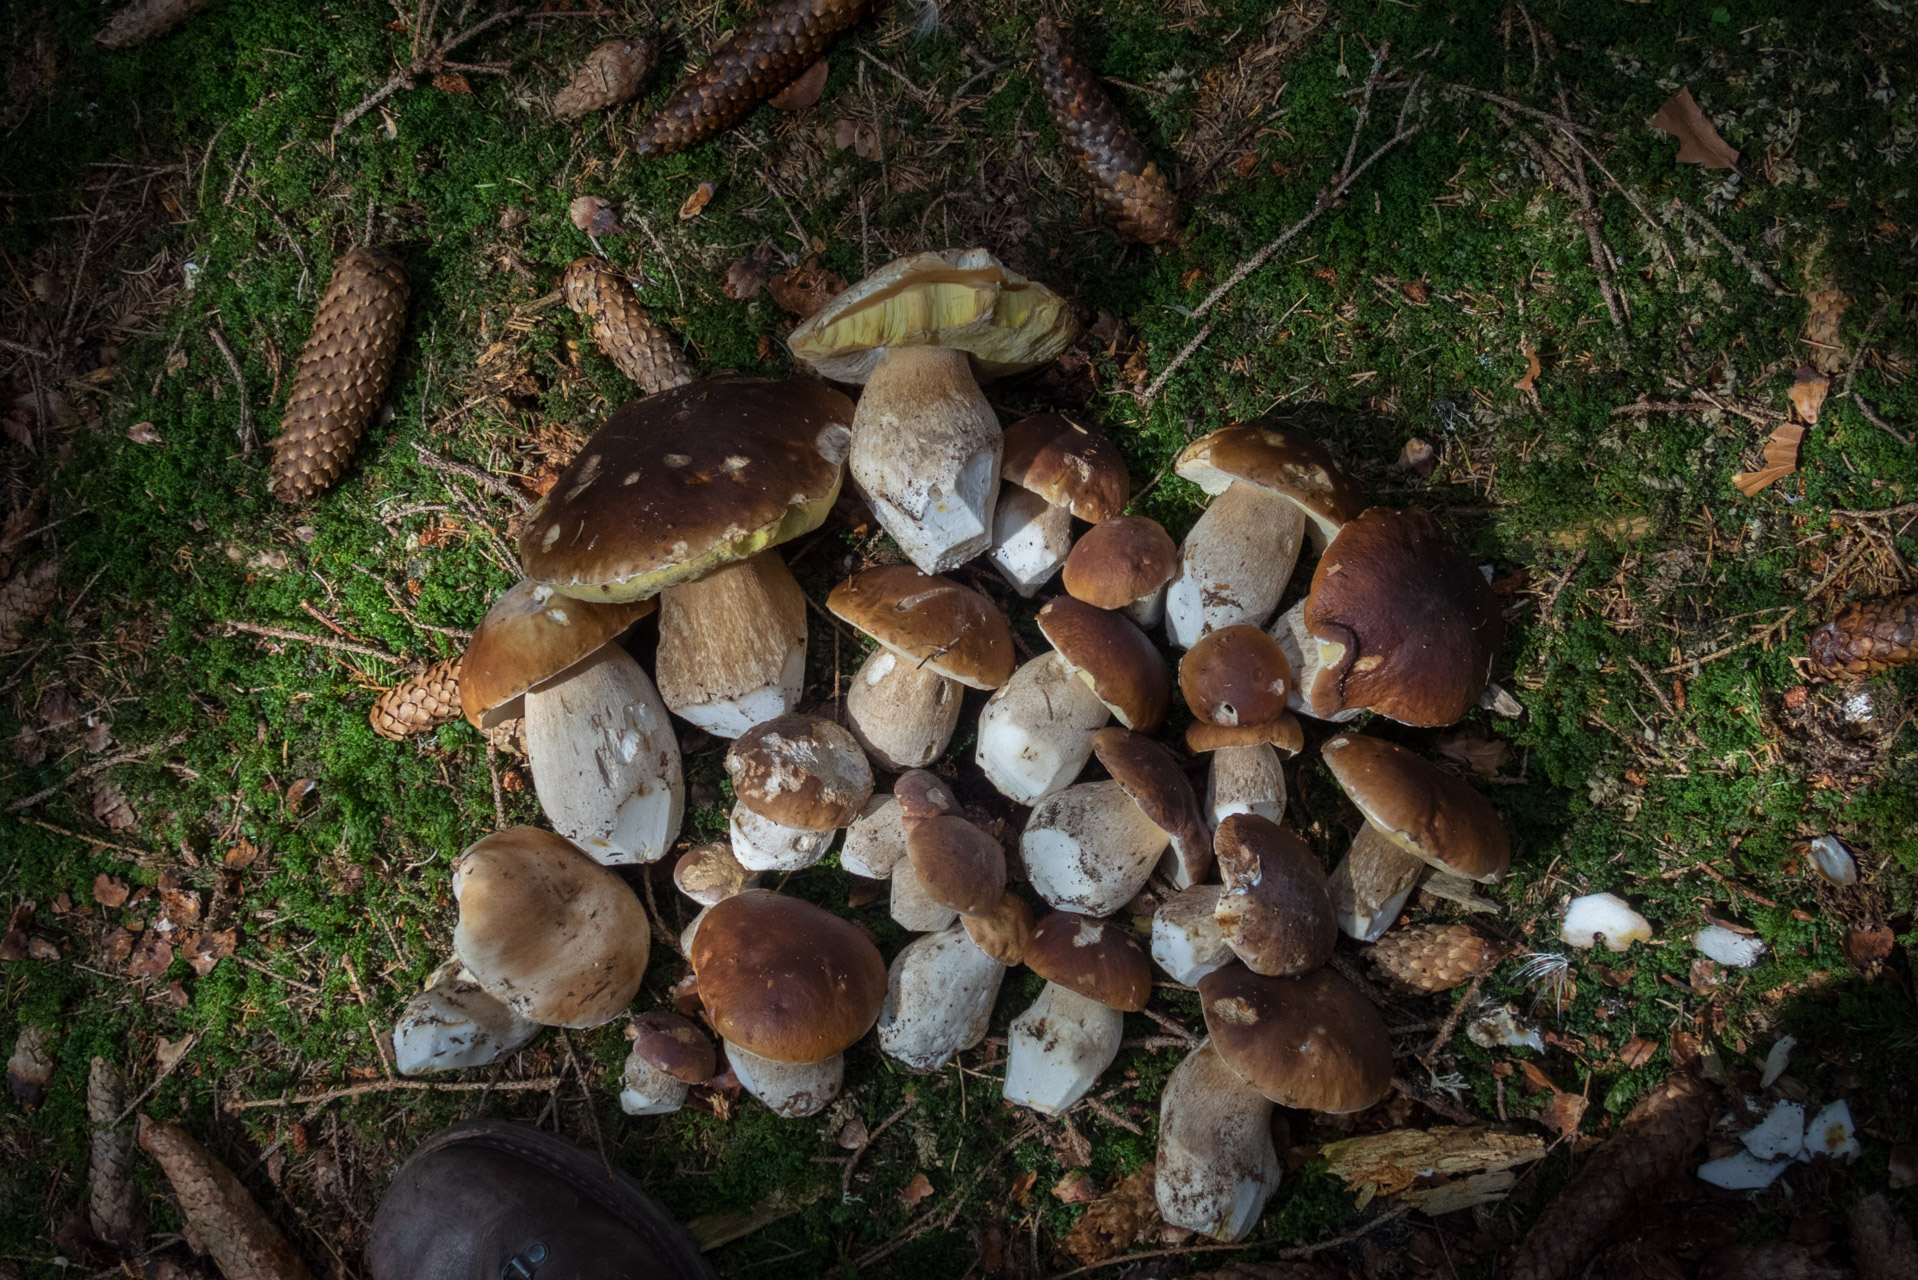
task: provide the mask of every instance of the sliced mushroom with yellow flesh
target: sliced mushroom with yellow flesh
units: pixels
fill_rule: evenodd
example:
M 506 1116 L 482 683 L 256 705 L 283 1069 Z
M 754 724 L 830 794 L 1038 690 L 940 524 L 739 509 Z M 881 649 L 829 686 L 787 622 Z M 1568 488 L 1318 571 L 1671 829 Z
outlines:
M 1056 413 L 1042 413 L 1017 421 L 1004 433 L 1003 487 L 995 510 L 989 558 L 1020 595 L 1030 597 L 1064 565 L 1073 547 L 1073 518 L 1095 523 L 1120 515 L 1130 490 L 1124 459 L 1110 442 Z
M 1321 705 L 1311 699 L 1326 665 L 1321 657 L 1321 647 L 1306 626 L 1305 615 L 1308 599 L 1301 599 L 1276 618 L 1267 633 L 1280 645 L 1294 674 L 1287 696 L 1288 709 L 1321 720 L 1344 724 L 1356 719 L 1364 712 L 1358 707 L 1335 708 L 1329 703 Z
M 1123 1012 L 1143 1009 L 1151 984 L 1149 965 L 1137 943 L 1118 925 L 1073 913 L 1055 912 L 1035 925 L 1026 944 L 1026 964 L 1047 982 L 1036 1002 L 1011 1023 L 1003 1097 L 1047 1115 L 1059 1115 L 1083 1097 L 1116 1056 L 1123 1030 Z
M 517 1050 L 541 1030 L 539 1024 L 521 1016 L 502 1001 L 488 994 L 457 958 L 446 962 L 429 978 L 425 989 L 409 1001 L 396 1023 L 392 1035 L 394 1067 L 403 1077 L 487 1065 Z
M 792 714 L 759 724 L 735 740 L 724 762 L 736 796 L 731 815 L 731 836 L 735 857 L 751 871 L 796 870 L 815 864 L 826 852 L 836 831 L 852 822 L 872 795 L 872 774 L 865 755 L 848 731 L 818 716 Z
M 1267 1201 L 1280 1185 L 1282 1169 L 1271 1133 L 1272 1102 L 1238 1076 L 1208 1040 L 1192 1051 L 1170 1074 L 1163 1089 L 1155 1174 L 1155 1196 L 1163 1221 L 1226 1242 L 1243 1239 L 1257 1222 Z
M 655 1010 L 635 1016 L 629 1029 L 633 1044 L 622 1070 L 620 1104 L 626 1114 L 638 1116 L 670 1113 L 683 1107 L 690 1086 L 710 1080 L 716 1071 L 716 1052 L 710 1038 L 687 1018 L 672 1010 Z
M 461 664 L 459 691 L 463 715 L 477 730 L 490 731 L 524 715 L 521 695 L 604 647 L 657 607 L 652 599 L 613 604 L 574 600 L 528 578 L 505 591 L 491 606 L 471 637 Z
M 803 692 L 807 646 L 806 599 L 777 550 L 768 550 L 714 570 L 693 581 L 669 588 L 660 597 L 659 642 L 655 670 L 662 699 L 671 711 L 696 726 L 721 738 L 733 738 L 755 725 L 793 711 Z
M 1390 1092 L 1393 1067 L 1392 1041 L 1376 1008 L 1348 982 L 1326 967 L 1287 977 L 1264 977 L 1235 962 L 1199 980 L 1198 986 L 1206 1024 L 1214 1046 L 1228 1067 L 1265 1097 L 1282 1106 L 1338 1114 L 1357 1112 L 1376 1104 Z
M 1069 596 L 1098 608 L 1121 611 L 1143 630 L 1156 627 L 1162 619 L 1166 587 L 1179 567 L 1179 548 L 1158 522 L 1146 516 L 1117 516 L 1094 526 L 1074 544 L 1064 566 L 1062 582 Z
M 877 1026 L 880 1046 L 887 1055 L 917 1071 L 939 1071 L 958 1053 L 979 1044 L 986 1035 L 1005 968 L 971 941 L 965 931 L 956 927 L 919 937 L 896 956 L 889 973 L 887 992 Z
M 1216 851 L 1225 887 L 1215 910 L 1225 941 L 1242 962 L 1255 973 L 1283 977 L 1316 968 L 1330 960 L 1339 933 L 1324 871 L 1302 839 L 1271 821 L 1245 813 L 1227 818 L 1217 833 Z

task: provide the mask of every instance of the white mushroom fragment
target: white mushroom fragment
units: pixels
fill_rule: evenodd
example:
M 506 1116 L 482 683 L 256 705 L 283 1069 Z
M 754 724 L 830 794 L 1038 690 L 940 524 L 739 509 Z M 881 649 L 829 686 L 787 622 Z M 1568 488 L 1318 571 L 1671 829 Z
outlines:
M 1311 634 L 1305 623 L 1306 600 L 1301 599 L 1274 620 L 1268 632 L 1284 651 L 1295 677 L 1288 690 L 1287 703 L 1290 710 L 1318 719 L 1341 723 L 1357 719 L 1362 713 L 1361 707 L 1335 708 L 1318 705 L 1311 701 L 1311 693 L 1325 667 L 1318 640 Z
M 1340 930 L 1359 942 L 1376 942 L 1393 925 L 1426 868 L 1423 862 L 1400 849 L 1368 823 L 1360 828 L 1346 854 L 1330 875 L 1329 886 Z
M 1834 835 L 1823 835 L 1811 841 L 1809 850 L 1813 867 L 1826 881 L 1841 887 L 1857 884 L 1858 870 L 1855 858 L 1845 844 Z
M 1651 925 L 1624 900 L 1611 893 L 1597 893 L 1574 898 L 1568 903 L 1561 925 L 1560 939 L 1574 948 L 1589 949 L 1601 942 L 1612 952 L 1627 951 L 1634 942 L 1650 942 L 1652 935 Z
M 1072 516 L 1067 508 L 1054 505 L 1032 491 L 1008 483 L 1003 488 L 993 515 L 988 558 L 1022 597 L 1030 598 L 1062 568 L 1073 545 Z
M 839 855 L 841 868 L 854 875 L 876 880 L 890 879 L 898 862 L 906 857 L 906 839 L 899 801 L 893 794 L 873 794 L 846 831 Z
M 877 1025 L 879 1044 L 887 1054 L 914 1070 L 940 1071 L 955 1054 L 976 1045 L 985 1037 L 1005 968 L 973 943 L 964 929 L 953 928 L 921 937 L 901 951 L 890 968 L 886 998 Z
M 425 989 L 408 1002 L 393 1029 L 394 1067 L 403 1076 L 487 1065 L 517 1050 L 541 1030 L 539 1024 L 523 1017 L 499 1000 L 489 995 L 456 958 L 441 965 L 429 978 Z
M 908 859 L 902 859 L 894 865 L 890 879 L 889 914 L 901 927 L 913 932 L 930 933 L 946 929 L 958 918 L 959 912 L 935 900 Z
M 1693 945 L 1698 952 L 1709 959 L 1732 968 L 1749 968 L 1760 962 L 1766 950 L 1764 942 L 1754 936 L 1744 935 L 1718 925 L 1708 925 L 1693 934 Z
M 1272 1103 L 1224 1063 L 1208 1038 L 1175 1068 L 1164 1085 L 1156 1166 L 1156 1198 L 1163 1221 L 1228 1242 L 1242 1239 L 1256 1224 L 1268 1199 L 1279 1187 L 1282 1170 L 1271 1134 Z

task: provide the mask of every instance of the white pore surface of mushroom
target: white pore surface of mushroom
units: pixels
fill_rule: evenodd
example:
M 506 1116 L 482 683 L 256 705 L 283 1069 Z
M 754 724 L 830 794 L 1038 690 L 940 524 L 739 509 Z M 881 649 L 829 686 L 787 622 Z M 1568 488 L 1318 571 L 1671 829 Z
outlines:
M 874 793 L 847 829 L 840 851 L 840 866 L 850 874 L 877 880 L 890 879 L 895 868 L 907 855 L 901 807 L 896 797 L 889 793 Z
M 1176 647 L 1189 648 L 1211 631 L 1234 625 L 1264 626 L 1275 610 L 1296 562 L 1307 520 L 1301 508 L 1289 500 L 1237 481 L 1211 502 L 1182 543 L 1180 566 L 1166 590 L 1165 611 L 1167 636 Z
M 1099 917 L 1110 915 L 1132 899 L 1145 884 L 1170 838 L 1129 798 L 1120 782 L 1108 780 L 1071 786 L 1040 801 L 1034 808 L 1021 835 L 1021 851 L 1031 887 L 1054 908 Z
M 1173 1071 L 1164 1085 L 1156 1166 L 1156 1198 L 1163 1221 L 1228 1242 L 1243 1238 L 1257 1222 L 1266 1203 L 1280 1184 L 1282 1169 L 1269 1129 L 1273 1104 L 1228 1068 L 1208 1040 L 1188 1055 Z
M 1093 737 L 1109 718 L 1109 709 L 1056 651 L 1046 652 L 1017 669 L 1007 684 L 993 694 L 981 712 L 974 760 L 1000 793 L 1020 804 L 1032 805 L 1072 783 L 1091 755 Z
M 846 692 L 847 726 L 877 765 L 894 772 L 924 767 L 943 753 L 957 724 L 963 697 L 963 685 L 881 646 L 868 657 L 853 678 Z
M 690 959 L 693 943 L 698 929 L 705 919 L 710 908 L 702 908 L 682 930 L 677 939 L 677 947 L 681 956 Z
M 1835 836 L 1823 835 L 1811 841 L 1809 850 L 1813 867 L 1821 876 L 1834 885 L 1847 886 L 1857 883 L 1858 872 L 1855 859 L 1846 845 Z
M 1003 1096 L 1012 1103 L 1028 1106 L 1045 1115 L 1059 1115 L 1083 1096 L 1115 1058 L 1123 1035 L 1123 1014 L 1055 983 L 1048 982 L 1035 1002 L 1011 1024 Z
M 1597 893 L 1574 898 L 1567 906 L 1561 929 L 1561 939 L 1573 948 L 1590 949 L 1602 939 L 1610 951 L 1621 952 L 1627 950 L 1635 942 L 1649 942 L 1652 936 L 1650 924 L 1624 900 L 1611 893 Z
M 677 1111 L 683 1106 L 689 1090 L 689 1085 L 646 1061 L 636 1047 L 627 1057 L 623 1069 L 619 1099 L 622 1110 L 627 1114 L 637 1116 L 665 1114 Z
M 1693 937 L 1693 945 L 1699 953 L 1720 964 L 1734 968 L 1749 968 L 1759 963 L 1767 948 L 1759 938 L 1740 934 L 1718 925 L 1709 925 L 1697 931 Z
M 1729 1190 L 1756 1190 L 1768 1187 L 1795 1162 L 1789 1159 L 1764 1160 L 1743 1149 L 1731 1155 L 1704 1163 L 1697 1171 L 1698 1178 L 1710 1185 Z
M 807 641 L 806 604 L 803 592 L 776 551 L 768 550 L 741 561 L 725 565 L 694 581 L 669 588 L 661 594 L 655 674 L 662 699 L 672 713 L 721 738 L 735 738 L 753 726 L 793 711 L 803 690 Z
M 1301 599 L 1279 616 L 1267 630 L 1283 651 L 1294 674 L 1294 680 L 1287 692 L 1287 707 L 1297 713 L 1337 723 L 1349 722 L 1361 715 L 1361 708 L 1348 708 L 1329 715 L 1320 713 L 1308 700 L 1309 693 L 1324 665 L 1319 642 L 1307 629 L 1304 619 L 1305 600 Z
M 668 853 L 678 835 L 683 812 L 684 790 L 678 744 L 667 710 L 643 668 L 618 644 L 610 644 L 524 695 L 525 741 L 536 793 L 552 827 L 600 862 L 610 865 L 654 862 Z
M 932 346 L 893 348 L 871 374 L 854 410 L 849 471 L 877 518 L 908 558 L 925 573 L 939 573 L 958 567 L 987 549 L 1000 481 L 1002 433 L 995 413 L 978 388 L 965 352 Z
M 727 1060 L 743 1089 L 784 1118 L 800 1118 L 815 1114 L 830 1104 L 840 1091 L 843 1081 L 844 1065 L 843 1054 L 836 1053 L 819 1062 L 807 1064 L 784 1063 L 755 1055 L 730 1042 L 722 1042 Z
M 409 1001 L 393 1028 L 394 1067 L 405 1076 L 486 1065 L 522 1047 L 539 1031 L 540 1027 L 484 991 L 456 958 L 441 965 L 428 980 L 428 987 Z
M 889 913 L 901 927 L 914 932 L 929 933 L 947 929 L 959 916 L 955 910 L 933 899 L 909 859 L 902 859 L 894 865 L 890 881 L 890 896 Z
M 1151 958 L 1178 983 L 1194 987 L 1201 978 L 1235 960 L 1214 913 L 1224 887 L 1217 884 L 1194 885 L 1166 899 L 1153 914 L 1150 949 Z
M 790 827 L 766 818 L 736 801 L 730 813 L 729 832 L 735 856 L 742 865 L 752 871 L 794 871 L 813 866 L 824 856 L 837 832 L 833 829 L 816 831 Z
M 1750 1153 L 1761 1160 L 1799 1157 L 1805 1150 L 1805 1114 L 1803 1106 L 1796 1102 L 1782 1101 L 1777 1103 L 1759 1124 L 1741 1135 L 1740 1140 Z
M 1226 817 L 1240 813 L 1255 814 L 1275 822 L 1280 821 L 1286 806 L 1287 795 L 1282 764 L 1276 749 L 1269 744 L 1259 743 L 1247 746 L 1227 746 L 1214 751 L 1210 762 L 1205 807 L 1208 824 L 1215 830 Z
M 1040 495 L 1016 485 L 1003 486 L 994 514 L 989 559 L 1022 597 L 1030 598 L 1061 569 L 1072 546 L 1072 519 L 1069 508 L 1054 506 Z
M 916 939 L 899 953 L 890 967 L 887 992 L 876 1029 L 882 1051 L 907 1066 L 920 1071 L 939 1071 L 959 1052 L 979 1044 L 986 1035 L 997 994 L 1006 969 L 972 942 L 963 928 L 952 928 Z
M 1369 824 L 1360 828 L 1346 854 L 1327 879 L 1340 931 L 1361 943 L 1375 942 L 1389 930 L 1417 885 L 1427 865 L 1398 847 Z

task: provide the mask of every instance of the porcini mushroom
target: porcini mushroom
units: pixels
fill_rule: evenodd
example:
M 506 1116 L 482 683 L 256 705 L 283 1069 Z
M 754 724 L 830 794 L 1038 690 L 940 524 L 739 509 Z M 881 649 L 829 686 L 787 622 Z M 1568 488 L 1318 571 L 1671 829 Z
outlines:
M 888 1055 L 916 1071 L 939 1071 L 959 1052 L 977 1045 L 985 1037 L 1005 968 L 974 944 L 963 929 L 950 928 L 915 939 L 896 956 L 889 973 L 887 991 L 877 1026 L 880 1046 Z
M 711 907 L 694 943 L 690 957 L 708 1020 L 726 1041 L 727 1057 L 743 1086 L 779 1114 L 790 1117 L 814 1114 L 832 1101 L 843 1077 L 842 1051 L 861 1038 L 879 1017 L 887 986 L 887 968 L 873 944 L 853 925 L 807 902 L 754 888 Z
M 1179 567 L 1178 547 L 1158 522 L 1143 516 L 1116 516 L 1093 527 L 1074 544 L 1064 566 L 1062 584 L 1069 595 L 1095 607 L 1122 611 L 1142 629 L 1153 628 L 1162 620 L 1165 589 Z
M 709 1038 L 687 1018 L 671 1010 L 655 1010 L 636 1016 L 628 1029 L 633 1044 L 622 1070 L 620 1104 L 625 1113 L 636 1116 L 672 1113 L 683 1105 L 690 1085 L 704 1083 L 716 1073 L 716 1052 Z
M 1129 495 L 1129 479 L 1123 458 L 1110 442 L 1056 413 L 1042 413 L 1018 421 L 1004 431 L 1004 483 L 995 513 L 989 558 L 1022 596 L 1030 597 L 1061 568 L 1073 548 L 1072 523 L 1074 517 L 1095 524 L 1119 516 Z
M 494 833 L 470 845 L 452 864 L 452 891 L 460 911 L 454 934 L 455 954 L 482 989 L 526 1019 L 544 1025 L 585 1028 L 601 1025 L 621 1013 L 637 992 L 647 964 L 651 933 L 643 906 L 619 876 L 555 833 L 522 826 Z
M 1300 599 L 1276 618 L 1267 633 L 1279 644 L 1295 676 L 1289 685 L 1287 699 L 1289 709 L 1321 720 L 1342 723 L 1357 719 L 1363 713 L 1359 707 L 1334 708 L 1330 703 L 1321 705 L 1312 701 L 1313 691 L 1324 668 L 1320 646 L 1305 624 L 1306 599 Z
M 695 845 L 679 858 L 674 867 L 673 876 L 676 888 L 702 907 L 709 907 L 737 893 L 756 886 L 759 875 L 745 868 L 734 855 L 730 846 L 722 841 Z
M 1109 711 L 1057 651 L 1049 651 L 1020 666 L 1004 686 L 994 693 L 980 713 L 974 761 L 997 790 L 1016 803 L 1032 805 L 1068 786 L 1091 756 L 1092 736 L 1109 720 Z
M 1011 1023 L 1003 1097 L 1047 1115 L 1059 1115 L 1085 1094 L 1116 1056 L 1123 1029 L 1122 1012 L 1142 1009 L 1150 992 L 1150 969 L 1137 943 L 1118 925 L 1069 912 L 1054 912 L 1033 927 L 1025 948 L 1026 965 L 1048 982 L 1036 1002 Z
M 1194 986 L 1200 978 L 1234 960 L 1233 952 L 1228 946 L 1216 913 L 1224 887 L 1217 884 L 1197 884 L 1174 894 L 1160 903 L 1152 918 L 1150 955 L 1177 983 Z
M 1013 967 L 1024 963 L 1025 946 L 1035 922 L 1033 910 L 1022 897 L 1008 889 L 990 910 L 984 913 L 964 917 L 961 922 L 968 935 L 977 946 L 1002 966 Z
M 865 384 L 854 420 L 850 471 L 876 516 L 913 563 L 929 574 L 954 568 L 987 549 L 1000 476 L 1003 434 L 976 381 L 1034 368 L 1055 358 L 1076 332 L 1070 309 L 1051 291 L 1008 270 L 983 248 L 922 253 L 894 261 L 832 299 L 788 338 L 796 358 L 830 379 Z
M 1214 911 L 1227 945 L 1253 973 L 1284 977 L 1316 968 L 1330 960 L 1339 933 L 1324 871 L 1302 839 L 1266 818 L 1238 813 L 1221 822 L 1214 846 L 1225 887 Z
M 850 733 L 827 719 L 792 713 L 753 727 L 735 740 L 724 761 L 736 796 L 730 823 L 734 853 L 742 865 L 754 871 L 802 869 L 817 862 L 830 845 L 834 832 L 850 823 L 870 798 L 873 784 L 869 763 Z
M 880 643 L 854 676 L 846 694 L 847 721 L 855 736 L 883 767 L 895 770 L 921 768 L 942 754 L 956 725 L 964 686 L 989 690 L 1003 686 L 1013 674 L 1014 652 L 1010 629 L 997 607 L 983 595 L 941 577 L 926 575 L 907 565 L 870 568 L 834 588 L 826 604 L 835 615 Z
M 1185 735 L 1190 750 L 1211 754 L 1207 802 L 1208 818 L 1214 827 L 1234 812 L 1254 813 L 1276 821 L 1284 811 L 1286 796 L 1283 772 L 1275 744 L 1296 754 L 1303 736 L 1287 706 L 1292 669 L 1279 643 L 1254 626 L 1236 625 L 1215 630 L 1191 647 L 1181 660 L 1178 678 L 1182 694 L 1195 719 Z
M 900 795 L 908 857 L 914 875 L 932 900 L 962 915 L 981 915 L 994 909 L 1006 887 L 1005 853 L 997 840 L 956 811 L 956 805 L 942 797 L 939 812 L 919 814 L 906 798 L 915 784 L 944 790 L 930 774 L 917 770 L 902 777 L 895 787 L 895 795 Z M 901 870 L 895 865 L 895 881 Z
M 472 634 L 461 662 L 459 688 L 462 711 L 473 727 L 486 732 L 524 715 L 521 696 L 533 686 L 552 678 L 610 642 L 657 607 L 652 599 L 618 603 L 579 601 L 558 594 L 552 587 L 523 578 L 495 601 Z
M 676 715 L 717 736 L 732 739 L 757 724 L 790 712 L 797 706 L 804 686 L 807 632 L 805 596 L 776 550 L 766 550 L 743 560 L 726 564 L 692 581 L 669 588 L 661 596 L 656 675 L 662 699 Z
M 1179 570 L 1166 590 L 1167 637 L 1177 646 L 1189 648 L 1210 631 L 1239 623 L 1262 626 L 1273 615 L 1306 536 L 1321 550 L 1364 507 L 1360 492 L 1323 447 L 1295 431 L 1256 423 L 1222 428 L 1191 443 L 1179 455 L 1173 470 L 1215 497 L 1184 539 Z
M 1045 637 L 1123 726 L 1149 734 L 1161 725 L 1169 707 L 1171 681 L 1163 658 L 1142 631 L 1121 614 L 1097 608 L 1069 596 L 1052 599 L 1040 610 L 1036 621 Z
M 1201 978 L 1198 985 L 1208 1033 L 1225 1065 L 1265 1097 L 1282 1106 L 1338 1114 L 1363 1110 L 1379 1102 L 1390 1092 L 1393 1067 L 1391 1039 L 1376 1008 L 1348 982 L 1326 967 L 1287 977 L 1264 977 L 1235 962 Z
M 409 1001 L 394 1026 L 392 1039 L 394 1067 L 403 1076 L 486 1065 L 517 1050 L 539 1032 L 540 1027 L 485 991 L 457 958 L 442 964 L 428 979 L 425 989 Z
M 1230 1068 L 1208 1038 L 1174 1069 L 1163 1086 L 1154 1189 L 1161 1217 L 1167 1223 L 1229 1242 L 1243 1238 L 1257 1222 L 1267 1201 L 1280 1185 L 1282 1167 L 1271 1134 L 1272 1102 Z

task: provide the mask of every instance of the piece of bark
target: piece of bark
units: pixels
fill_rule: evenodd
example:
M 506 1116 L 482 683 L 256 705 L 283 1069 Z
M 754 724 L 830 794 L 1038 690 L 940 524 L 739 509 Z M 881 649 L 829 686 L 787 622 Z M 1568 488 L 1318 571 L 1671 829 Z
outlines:
M 94 1235 L 128 1253 L 135 1252 L 143 1237 L 141 1198 L 131 1179 L 131 1165 L 136 1136 L 132 1127 L 122 1123 L 114 1127 L 124 1109 L 127 1086 L 121 1070 L 102 1057 L 94 1057 L 91 1062 L 87 1093 L 88 1118 L 91 1125 L 89 1172 L 89 1219 Z
M 1849 1212 L 1851 1257 L 1861 1280 L 1918 1280 L 1918 1245 L 1911 1227 L 1882 1194 L 1874 1194 L 1860 1200 Z
M 190 1233 L 202 1241 L 227 1280 L 313 1280 L 310 1272 L 285 1238 L 253 1200 L 235 1174 L 176 1123 L 155 1121 L 142 1113 L 138 1131 L 139 1143 L 160 1165 L 172 1184 Z

